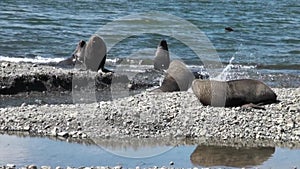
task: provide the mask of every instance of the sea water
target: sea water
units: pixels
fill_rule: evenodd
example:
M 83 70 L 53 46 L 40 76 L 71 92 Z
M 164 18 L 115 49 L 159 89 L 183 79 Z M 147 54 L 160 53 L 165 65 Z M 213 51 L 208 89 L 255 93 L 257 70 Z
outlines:
M 109 166 L 113 167 L 119 165 L 128 168 L 134 168 L 138 166 L 141 168 L 148 168 L 156 166 L 160 167 L 164 166 L 168 167 L 185 168 L 202 167 L 225 168 L 274 168 L 295 168 L 300 167 L 300 161 L 299 157 L 300 149 L 293 149 L 289 148 L 266 146 L 236 146 L 221 146 L 201 144 L 197 145 L 191 144 L 175 146 L 170 145 L 166 146 L 164 142 L 158 142 L 155 144 L 142 144 L 138 143 L 129 145 L 125 143 L 118 145 L 112 150 L 106 145 L 85 143 L 85 144 L 72 143 L 46 138 L 23 136 L 21 137 L 3 134 L 5 135 L 0 135 L 0 166 L 8 164 L 14 164 L 18 167 L 33 164 L 39 166 L 45 165 L 54 167 L 59 166 L 65 167 L 69 166 L 73 167 L 92 166 Z M 137 155 L 147 152 L 154 149 L 163 149 L 163 151 L 154 155 L 137 157 Z M 174 164 L 170 165 L 172 161 Z
M 16 1 L 2 0 L 0 4 L 0 60 L 42 62 L 53 61 L 57 62 L 71 56 L 79 40 L 88 40 L 91 35 L 96 33 L 103 37 L 108 46 L 117 40 L 119 41 L 108 50 L 107 64 L 113 67 L 119 59 L 139 60 L 132 63 L 142 63 L 140 60 L 152 60 L 157 46 L 161 39 L 167 40 L 171 54 L 171 59 L 178 59 L 182 60 L 191 67 L 203 66 L 203 60 L 211 57 L 207 55 L 199 59 L 199 55 L 185 42 L 190 40 L 207 38 L 211 43 L 210 48 L 215 52 L 218 59 L 211 64 L 222 64 L 224 69 L 233 56 L 231 73 L 227 79 L 246 78 L 252 78 L 261 80 L 274 87 L 298 87 L 300 82 L 300 4 L 298 0 L 285 1 L 281 0 L 275 1 L 260 0 L 240 1 L 223 0 L 209 1 L 165 1 L 155 2 L 135 1 L 131 2 L 120 0 L 112 1 L 104 1 L 90 0 L 82 2 L 66 0 L 36 1 L 32 0 Z M 187 23 L 195 26 L 201 33 L 202 37 L 194 33 L 182 23 Z M 149 12 L 161 14 L 151 18 L 135 17 Z M 215 78 L 223 69 L 216 69 L 204 64 L 207 69 L 212 69 L 216 74 L 211 73 Z M 176 39 L 176 35 L 182 35 L 187 39 Z M 232 32 L 225 31 L 225 27 L 234 28 Z M 181 22 L 174 22 L 174 17 L 179 18 Z M 162 33 L 167 32 L 169 28 L 173 28 L 167 35 Z M 124 34 L 130 37 L 120 38 Z M 110 24 L 122 20 L 117 24 Z M 107 25 L 112 25 L 106 30 Z M 134 34 L 142 32 L 142 34 Z

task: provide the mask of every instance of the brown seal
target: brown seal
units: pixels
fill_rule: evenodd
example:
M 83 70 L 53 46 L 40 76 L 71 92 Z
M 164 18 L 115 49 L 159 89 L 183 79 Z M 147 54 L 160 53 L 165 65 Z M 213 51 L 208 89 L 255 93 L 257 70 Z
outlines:
M 193 81 L 192 85 L 192 89 L 194 93 L 203 105 L 208 105 L 222 107 L 226 107 L 241 106 L 247 104 L 266 104 L 273 103 L 277 102 L 276 98 L 276 94 L 272 90 L 272 89 L 265 84 L 257 80 L 249 79 L 244 79 L 228 81 L 203 80 L 198 79 Z
M 192 72 L 188 69 L 184 63 L 178 60 L 175 60 L 170 63 L 170 64 L 165 77 L 163 81 L 161 86 L 157 89 L 153 90 L 156 91 L 168 92 L 179 91 L 186 91 L 191 86 L 192 82 L 194 79 L 195 78 Z
M 168 47 L 166 40 L 161 40 L 158 46 L 155 54 L 154 63 L 154 69 L 155 69 L 162 70 L 160 69 L 167 70 L 169 68 L 170 60 L 169 54 Z

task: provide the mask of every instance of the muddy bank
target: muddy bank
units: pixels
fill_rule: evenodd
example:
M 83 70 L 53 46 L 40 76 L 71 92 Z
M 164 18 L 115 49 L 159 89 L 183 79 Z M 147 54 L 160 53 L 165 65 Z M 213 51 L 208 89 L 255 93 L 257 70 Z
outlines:
M 75 69 L 71 67 L 67 68 L 64 68 L 57 66 L 42 64 L 23 63 L 5 62 L 0 62 L 0 67 L 1 71 L 0 76 L 0 94 L 5 95 L 12 95 L 24 92 L 61 92 L 84 89 L 100 91 L 98 92 L 110 90 L 111 83 L 125 89 L 123 90 L 143 90 L 150 87 L 158 86 L 160 81 L 163 76 L 164 72 L 151 69 L 141 73 L 136 73 L 136 75 L 129 80 L 127 74 L 117 73 L 99 73 L 91 71 L 84 71 L 79 68 Z

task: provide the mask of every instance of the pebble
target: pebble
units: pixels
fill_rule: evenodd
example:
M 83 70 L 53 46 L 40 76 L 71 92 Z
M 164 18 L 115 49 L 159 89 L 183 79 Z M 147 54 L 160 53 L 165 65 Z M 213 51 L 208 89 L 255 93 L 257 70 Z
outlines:
M 300 108 L 300 107 L 296 106 L 290 106 L 289 108 L 289 112 L 299 112 Z
M 6 169 L 15 169 L 16 167 L 16 165 L 14 164 L 7 164 L 6 167 Z
M 26 126 L 22 129 L 25 131 L 29 131 L 30 130 L 30 126 Z
M 93 167 L 82 167 L 82 169 L 93 169 Z
M 288 119 L 287 126 L 289 128 L 294 128 L 295 126 L 295 125 L 294 121 L 290 119 L 289 121 Z
M 65 132 L 61 132 L 57 133 L 57 136 L 64 137 L 68 137 L 69 135 L 69 133 L 64 131 Z
M 113 169 L 122 169 L 122 166 L 120 165 L 113 167 Z
M 41 166 L 41 169 L 51 169 L 51 166 Z
M 26 168 L 29 169 L 37 169 L 37 166 L 35 165 L 30 165 Z
M 58 127 L 54 127 L 50 132 L 50 135 L 53 136 L 57 136 L 59 129 Z
M 265 105 L 266 110 L 247 109 L 214 107 L 201 105 L 193 93 L 185 92 L 164 93 L 156 94 L 145 92 L 137 95 L 120 98 L 110 101 L 103 101 L 99 103 L 79 104 L 36 105 L 28 105 L 25 103 L 20 107 L 12 107 L 0 108 L 0 130 L 7 131 L 27 131 L 43 135 L 59 137 L 82 139 L 91 138 L 100 136 L 110 138 L 116 137 L 120 138 L 125 137 L 174 137 L 182 138 L 191 137 L 218 138 L 221 140 L 228 140 L 233 138 L 242 139 L 252 139 L 262 140 L 266 139 L 286 141 L 299 141 L 300 131 L 300 113 L 291 110 L 299 105 L 298 101 L 300 96 L 291 91 L 294 89 L 274 89 L 281 101 L 280 106 L 283 109 L 278 109 L 278 104 Z M 101 103 L 100 109 L 94 109 Z
M 293 132 L 293 133 L 298 136 L 300 136 L 300 129 L 297 130 Z

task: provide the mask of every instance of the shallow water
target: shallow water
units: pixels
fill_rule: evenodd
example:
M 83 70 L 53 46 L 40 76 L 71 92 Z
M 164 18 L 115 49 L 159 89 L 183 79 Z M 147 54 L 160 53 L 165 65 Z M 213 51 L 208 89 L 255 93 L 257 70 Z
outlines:
M 13 135 L 5 135 L 0 135 L 0 165 L 5 165 L 8 163 L 12 163 L 18 166 L 23 166 L 28 164 L 57 166 L 73 166 L 77 167 L 82 166 L 111 166 L 120 165 L 133 168 L 137 166 L 143 167 L 164 166 L 170 166 L 170 161 L 174 162 L 174 167 L 191 167 L 195 166 L 200 167 L 237 167 L 280 168 L 295 168 L 300 167 L 300 158 L 299 160 L 300 149 L 294 149 L 275 147 L 230 147 L 206 145 L 196 145 L 166 146 L 159 142 L 148 144 L 139 144 L 131 145 L 122 144 L 113 147 L 106 144 L 93 144 L 87 143 L 83 144 L 73 143 L 46 138 L 32 137 L 20 137 Z M 131 158 L 137 155 L 144 156 L 141 154 L 158 154 L 143 158 Z M 160 150 L 161 153 L 153 153 L 153 149 Z
M 199 34 L 195 34 L 189 29 L 184 28 L 182 23 L 188 23 L 193 25 L 203 33 L 211 43 L 211 49 L 216 51 L 221 63 L 228 63 L 234 56 L 233 65 L 244 67 L 251 66 L 255 69 L 239 69 L 234 75 L 240 78 L 257 78 L 272 84 L 271 78 L 282 80 L 285 85 L 275 84 L 284 87 L 291 85 L 295 87 L 300 80 L 300 31 L 299 2 L 295 0 L 287 1 L 280 0 L 276 1 L 256 0 L 238 2 L 229 0 L 205 1 L 174 1 L 147 2 L 141 1 L 129 2 L 121 0 L 113 1 L 100 1 L 91 0 L 83 2 L 76 2 L 67 0 L 61 1 L 54 0 L 45 2 L 32 0 L 16 1 L 2 0 L 0 4 L 0 42 L 0 60 L 6 60 L 10 58 L 18 58 L 38 60 L 44 62 L 52 59 L 56 61 L 60 58 L 69 57 L 80 39 L 88 40 L 91 35 L 97 33 L 102 36 L 111 49 L 108 53 L 108 61 L 115 61 L 115 58 L 126 58 L 144 60 L 152 59 L 158 42 L 163 38 L 168 41 L 172 59 L 178 58 L 183 60 L 190 65 L 198 65 L 210 56 L 199 59 L 194 50 L 181 39 L 175 39 L 176 35 L 183 35 L 188 39 L 202 39 Z M 134 16 L 148 12 L 156 12 L 160 13 L 159 17 L 147 18 Z M 131 36 L 120 41 L 113 47 L 113 42 L 120 40 L 121 35 Z M 229 26 L 236 30 L 232 32 L 227 32 L 223 29 Z M 179 17 L 181 22 L 174 22 L 170 16 Z M 132 16 L 120 21 L 120 17 Z M 132 36 L 135 32 L 145 32 L 140 34 Z M 280 79 L 283 74 L 288 80 Z M 204 45 L 197 45 L 201 50 Z M 169 36 L 163 34 L 169 31 Z M 267 78 L 260 77 L 267 76 Z

